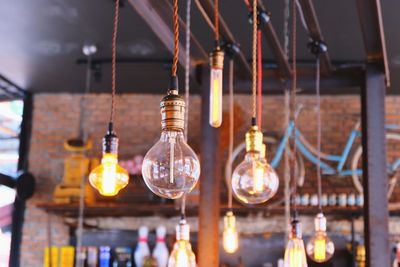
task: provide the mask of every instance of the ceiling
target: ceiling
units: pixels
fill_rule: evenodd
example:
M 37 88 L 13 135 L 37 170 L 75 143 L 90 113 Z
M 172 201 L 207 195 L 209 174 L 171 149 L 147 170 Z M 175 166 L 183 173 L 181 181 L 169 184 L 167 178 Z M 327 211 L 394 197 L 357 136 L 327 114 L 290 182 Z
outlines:
M 0 35 L 3 39 L 0 43 L 0 74 L 24 89 L 34 92 L 82 92 L 84 87 L 85 73 L 85 65 L 75 63 L 79 59 L 84 58 L 81 47 L 85 44 L 95 44 L 99 47 L 95 58 L 110 58 L 113 12 L 113 0 L 14 0 L 0 3 L 0 16 L 2 20 L 0 27 Z M 121 10 L 120 19 L 120 29 L 118 37 L 118 57 L 122 59 L 135 59 L 136 63 L 118 63 L 118 92 L 137 92 L 160 93 L 165 91 L 168 80 L 168 72 L 171 55 L 158 38 L 127 1 Z M 333 62 L 363 62 L 365 57 L 355 0 L 326 0 L 314 2 L 323 34 L 329 46 L 330 55 Z M 400 8 L 400 0 L 384 0 L 382 6 L 392 83 L 389 93 L 400 93 L 400 75 L 396 75 L 400 70 L 400 36 L 398 29 L 400 18 L 397 13 Z M 243 0 L 220 0 L 220 11 L 246 56 L 251 58 L 251 27 L 247 19 L 247 10 Z M 192 17 L 192 31 L 206 51 L 211 51 L 213 44 L 213 34 L 193 2 Z M 283 42 L 283 1 L 271 0 L 263 0 L 271 14 L 271 19 L 281 41 Z M 103 64 L 92 86 L 92 92 L 108 92 L 110 88 L 110 64 Z M 314 58 L 308 52 L 306 47 L 308 38 L 306 32 L 301 28 L 298 37 L 299 61 L 310 61 Z M 264 60 L 274 60 L 264 40 L 263 56 Z M 180 14 L 184 18 L 186 1 L 180 0 Z M 193 88 L 198 90 L 198 85 L 193 82 Z M 180 76 L 183 77 L 183 69 L 180 69 Z

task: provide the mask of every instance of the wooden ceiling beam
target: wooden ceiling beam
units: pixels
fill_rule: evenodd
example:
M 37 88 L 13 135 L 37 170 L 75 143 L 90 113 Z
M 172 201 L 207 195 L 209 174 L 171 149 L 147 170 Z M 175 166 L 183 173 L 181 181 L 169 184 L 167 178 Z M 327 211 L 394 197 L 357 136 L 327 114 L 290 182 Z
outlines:
M 365 50 L 367 55 L 367 62 L 373 64 L 377 65 L 385 74 L 386 86 L 390 88 L 390 73 L 389 68 L 384 30 L 380 0 L 357 0 L 358 14 L 363 37 Z
M 280 78 L 286 80 L 291 79 L 291 68 L 288 59 L 280 42 L 271 21 L 267 23 L 261 23 L 261 29 L 271 49 L 278 66 L 278 74 Z M 262 9 L 264 12 L 268 13 L 264 5 L 261 0 L 258 0 L 258 7 Z M 245 4 L 250 12 L 252 9 L 252 5 L 249 0 L 244 0 Z
M 142 18 L 165 46 L 173 55 L 174 49 L 174 36 L 172 26 L 173 18 L 172 20 L 173 8 L 170 0 L 128 0 L 128 2 L 132 7 Z M 190 70 L 191 77 L 198 81 L 196 69 L 198 65 L 202 64 L 208 61 L 208 56 L 206 52 L 200 44 L 195 36 L 191 32 L 191 47 Z M 182 67 L 185 67 L 185 47 L 184 43 L 180 41 L 179 50 L 179 62 Z M 185 35 L 186 25 L 184 21 L 179 16 L 180 32 L 181 39 Z
M 324 42 L 324 40 L 320 26 L 315 9 L 314 5 L 312 0 L 299 0 L 299 4 L 300 4 L 309 35 L 312 40 L 320 42 L 320 41 Z M 333 69 L 328 50 L 321 55 L 321 65 L 323 74 L 328 74 L 332 73 Z
M 215 21 L 214 6 L 213 1 L 209 0 L 195 0 L 197 6 L 205 19 L 211 27 L 214 32 L 215 30 L 213 23 Z M 224 42 L 230 43 L 237 44 L 237 42 L 221 14 L 219 14 L 219 28 L 220 34 Z M 238 55 L 238 60 L 236 61 L 238 64 L 238 69 L 237 73 L 244 73 L 248 74 L 248 77 L 251 77 L 252 70 L 244 54 L 240 51 Z

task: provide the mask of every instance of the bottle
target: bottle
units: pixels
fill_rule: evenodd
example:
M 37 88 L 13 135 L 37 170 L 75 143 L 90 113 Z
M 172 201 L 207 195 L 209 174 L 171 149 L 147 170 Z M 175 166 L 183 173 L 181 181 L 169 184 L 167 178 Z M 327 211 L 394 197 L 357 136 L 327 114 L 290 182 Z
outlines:
M 149 247 L 147 242 L 148 240 L 148 228 L 145 226 L 141 226 L 139 229 L 139 238 L 134 255 L 134 258 L 136 267 L 143 267 L 143 262 L 144 258 L 150 255 L 150 252 Z
M 165 237 L 166 235 L 166 228 L 163 226 L 159 226 L 156 230 L 157 239 L 156 241 L 156 245 L 154 249 L 152 254 L 153 256 L 157 261 L 158 267 L 166 267 L 168 263 L 169 253 L 168 249 L 167 249 Z

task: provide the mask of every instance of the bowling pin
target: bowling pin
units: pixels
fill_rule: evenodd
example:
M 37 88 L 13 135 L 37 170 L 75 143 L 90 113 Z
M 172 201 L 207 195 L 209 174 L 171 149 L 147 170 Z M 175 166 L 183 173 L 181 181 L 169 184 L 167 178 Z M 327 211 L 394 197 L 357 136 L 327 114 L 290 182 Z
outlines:
M 144 258 L 150 255 L 150 252 L 149 247 L 147 242 L 148 240 L 148 228 L 144 226 L 143 226 L 139 228 L 139 238 L 138 243 L 136 247 L 134 255 L 135 265 L 138 267 L 143 267 L 143 262 Z
M 157 261 L 158 267 L 166 267 L 168 262 L 169 254 L 166 244 L 165 235 L 166 237 L 166 228 L 163 226 L 159 226 L 156 230 L 156 237 L 157 235 L 156 245 L 154 249 L 152 254 L 153 256 Z

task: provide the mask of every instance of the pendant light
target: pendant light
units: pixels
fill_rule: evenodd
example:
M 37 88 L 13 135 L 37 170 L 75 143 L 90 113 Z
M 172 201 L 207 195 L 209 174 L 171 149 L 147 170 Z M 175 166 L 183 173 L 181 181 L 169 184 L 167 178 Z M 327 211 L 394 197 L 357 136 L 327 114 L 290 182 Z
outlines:
M 116 90 L 116 52 L 119 11 L 119 0 L 115 0 L 114 26 L 112 40 L 112 87 L 110 120 L 108 126 L 108 130 L 103 139 L 103 154 L 100 165 L 91 171 L 89 177 L 89 181 L 92 186 L 97 189 L 100 194 L 104 196 L 113 196 L 117 195 L 119 191 L 127 185 L 129 181 L 129 175 L 127 171 L 118 164 L 118 142 L 119 140 L 113 128 L 114 116 L 114 105 Z
M 316 56 L 316 91 L 317 113 L 317 171 L 318 193 L 318 200 L 319 212 L 316 216 L 314 220 L 315 224 L 315 231 L 314 235 L 308 242 L 306 246 L 306 250 L 308 257 L 312 260 L 316 262 L 321 263 L 325 262 L 331 259 L 334 253 L 335 249 L 334 244 L 328 236 L 326 232 L 327 224 L 327 220 L 323 213 L 321 203 L 322 187 L 320 163 L 321 155 L 321 136 L 320 93 L 320 54 L 327 51 L 327 46 L 322 42 L 313 41 L 309 43 L 309 48 L 312 53 Z
M 295 157 L 291 157 L 291 164 L 290 173 L 292 183 L 294 184 L 294 189 L 292 193 L 292 201 L 293 219 L 291 225 L 291 230 L 284 254 L 284 267 L 306 267 L 308 266 L 306 258 L 306 254 L 303 240 L 302 238 L 301 225 L 298 218 L 297 205 L 295 200 L 297 185 L 297 179 L 295 171 L 296 164 Z M 292 0 L 291 10 L 292 14 L 292 73 L 291 104 L 291 114 L 294 126 L 296 129 L 297 120 L 295 112 L 296 102 L 297 78 L 297 52 L 296 48 L 297 42 L 296 38 L 297 36 L 296 5 L 297 0 Z M 292 143 L 292 147 L 293 155 L 296 155 L 296 136 L 293 132 L 294 140 Z
M 170 255 L 168 263 L 168 267 L 196 267 L 196 262 L 195 255 L 192 249 L 190 242 L 190 227 L 186 222 L 185 218 L 181 218 L 180 222 L 176 227 L 176 241 L 173 247 L 173 249 Z
M 229 164 L 226 175 L 226 181 L 228 189 L 228 210 L 226 214 L 223 219 L 224 223 L 223 236 L 223 247 L 226 252 L 230 254 L 234 253 L 238 250 L 239 244 L 239 237 L 238 232 L 236 226 L 236 218 L 232 211 L 232 193 L 231 180 L 232 168 L 231 164 Z M 233 86 L 233 71 L 234 67 L 233 60 L 233 53 L 227 53 L 231 55 L 229 62 L 229 156 L 228 163 L 232 157 L 234 141 L 234 109 Z
M 284 255 L 284 267 L 308 267 L 307 263 L 304 245 L 303 239 L 302 238 L 301 225 L 296 215 L 292 222 L 292 226 L 291 231 Z
M 223 85 L 223 73 L 224 53 L 220 48 L 219 25 L 219 0 L 214 0 L 214 9 L 215 47 L 212 53 L 210 53 L 210 105 L 209 122 L 211 126 L 217 128 L 221 126 L 222 120 L 222 107 Z
M 161 114 L 161 124 L 162 130 L 160 139 L 147 153 L 144 158 L 142 166 L 142 172 L 143 178 L 148 188 L 157 195 L 164 198 L 175 199 L 182 197 L 183 195 L 192 191 L 198 181 L 200 174 L 200 163 L 195 153 L 186 142 L 183 131 L 184 131 L 185 103 L 183 99 L 178 93 L 178 85 L 177 70 L 179 46 L 178 0 L 174 0 L 173 6 L 174 10 L 173 16 L 174 20 L 174 54 L 170 84 L 167 94 L 162 100 L 160 104 Z
M 278 178 L 276 173 L 272 167 L 265 161 L 260 160 L 263 141 L 263 135 L 258 126 L 257 125 L 256 113 L 257 97 L 257 43 L 257 1 L 253 0 L 253 45 L 252 54 L 253 58 L 252 63 L 252 97 L 253 105 L 252 112 L 253 116 L 250 130 L 246 134 L 246 153 L 245 158 L 234 170 L 232 178 L 232 187 L 235 197 L 241 202 L 245 204 L 259 204 L 265 202 L 274 196 L 275 192 L 272 192 L 269 188 L 270 181 L 276 181 Z

